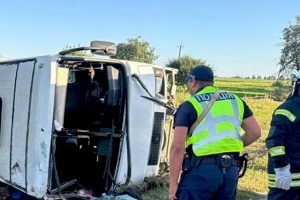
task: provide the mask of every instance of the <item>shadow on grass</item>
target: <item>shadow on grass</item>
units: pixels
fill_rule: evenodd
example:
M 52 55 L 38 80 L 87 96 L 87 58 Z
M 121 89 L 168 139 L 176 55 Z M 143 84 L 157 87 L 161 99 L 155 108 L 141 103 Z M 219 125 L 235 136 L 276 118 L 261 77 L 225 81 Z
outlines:
M 250 191 L 242 190 L 238 190 L 237 194 L 237 198 L 235 199 L 240 200 L 267 200 L 267 196 L 266 194 L 262 194 Z

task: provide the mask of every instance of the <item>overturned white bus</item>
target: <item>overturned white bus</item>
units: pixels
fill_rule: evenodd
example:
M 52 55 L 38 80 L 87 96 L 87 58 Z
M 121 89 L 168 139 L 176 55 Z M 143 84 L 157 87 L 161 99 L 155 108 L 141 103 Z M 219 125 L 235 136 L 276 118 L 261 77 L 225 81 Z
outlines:
M 116 46 L 111 42 L 92 41 L 90 47 L 81 47 L 63 51 L 57 55 L 41 56 L 24 59 L 6 60 L 0 62 L 0 182 L 7 184 L 35 198 L 49 198 L 64 195 L 64 191 L 75 192 L 82 187 L 93 191 L 97 197 L 117 184 L 134 183 L 142 183 L 145 177 L 157 175 L 161 161 L 167 159 L 162 156 L 163 146 L 164 128 L 165 122 L 172 109 L 172 100 L 176 91 L 175 79 L 176 69 L 149 64 L 115 59 L 108 57 L 116 54 Z M 96 57 L 73 56 L 69 54 L 84 50 L 89 50 L 94 54 L 102 54 Z

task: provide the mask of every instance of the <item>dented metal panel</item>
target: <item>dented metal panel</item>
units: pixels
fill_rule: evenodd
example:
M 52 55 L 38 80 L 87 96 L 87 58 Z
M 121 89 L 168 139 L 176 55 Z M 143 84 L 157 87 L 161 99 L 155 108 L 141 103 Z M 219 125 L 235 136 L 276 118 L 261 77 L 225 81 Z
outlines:
M 14 88 L 16 80 L 16 76 L 18 64 L 12 65 L 0 65 L 0 95 L 2 99 L 2 122 L 0 140 L 0 179 L 6 181 L 12 181 L 10 176 L 11 172 L 10 168 L 11 152 L 10 154 L 11 144 L 12 130 L 12 126 L 14 99 L 15 92 Z
M 56 60 L 50 56 L 46 56 L 34 59 L 15 61 L 11 63 L 7 62 L 0 65 L 0 95 L 3 101 L 2 120 L 2 125 L 0 139 L 0 177 L 1 181 L 5 182 L 35 197 L 40 198 L 46 194 L 47 190 L 48 173 L 53 116 L 54 98 L 56 79 Z
M 11 177 L 11 182 L 20 187 L 26 189 L 27 167 L 27 156 L 26 156 L 28 148 L 27 144 L 28 134 L 29 111 L 30 107 L 31 94 L 33 73 L 35 68 L 35 62 L 27 62 L 18 64 L 17 74 L 15 78 L 15 82 L 16 84 L 14 94 L 13 117 L 11 143 L 11 159 L 10 163 Z
M 28 131 L 28 143 L 27 166 L 27 193 L 36 197 L 40 198 L 46 194 L 48 177 L 50 154 L 50 149 L 53 119 L 54 101 L 56 78 L 56 68 L 57 70 L 56 60 L 52 61 L 52 57 L 42 57 L 38 59 L 35 69 L 32 88 L 32 95 L 30 107 L 30 115 Z

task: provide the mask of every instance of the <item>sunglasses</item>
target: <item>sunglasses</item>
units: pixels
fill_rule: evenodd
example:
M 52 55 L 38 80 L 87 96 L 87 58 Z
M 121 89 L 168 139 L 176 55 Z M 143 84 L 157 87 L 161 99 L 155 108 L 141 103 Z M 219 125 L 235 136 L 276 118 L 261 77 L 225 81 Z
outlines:
M 188 76 L 185 80 L 186 85 L 188 83 L 190 79 L 195 79 L 195 76 L 193 75 L 188 75 Z

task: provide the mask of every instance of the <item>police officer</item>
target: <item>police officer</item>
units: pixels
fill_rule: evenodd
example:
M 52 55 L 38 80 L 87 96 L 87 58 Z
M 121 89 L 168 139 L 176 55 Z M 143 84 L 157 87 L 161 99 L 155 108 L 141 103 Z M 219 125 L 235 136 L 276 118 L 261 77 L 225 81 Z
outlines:
M 300 199 L 300 98 L 299 94 L 300 82 L 300 70 L 295 77 L 294 90 L 290 97 L 277 108 L 275 110 L 272 117 L 270 130 L 266 140 L 266 144 L 269 153 L 268 160 L 268 183 L 269 187 L 268 200 L 278 200 L 289 200 Z
M 206 66 L 198 66 L 191 70 L 187 79 L 187 83 L 189 92 L 192 96 L 186 101 L 181 104 L 175 114 L 174 127 L 174 137 L 170 152 L 170 177 L 169 200 L 177 199 L 184 200 L 218 199 L 218 200 L 235 199 L 235 193 L 237 186 L 239 168 L 238 163 L 238 157 L 244 146 L 251 144 L 260 137 L 261 131 L 259 126 L 251 111 L 245 102 L 235 95 L 227 92 L 221 92 L 209 111 L 201 122 L 197 126 L 189 138 L 187 138 L 189 129 L 194 123 L 205 108 L 216 90 L 213 86 L 214 80 L 213 70 Z M 191 160 L 191 166 L 189 170 L 183 171 L 178 185 L 178 181 L 182 166 L 185 149 Z M 246 132 L 241 135 L 241 128 Z

